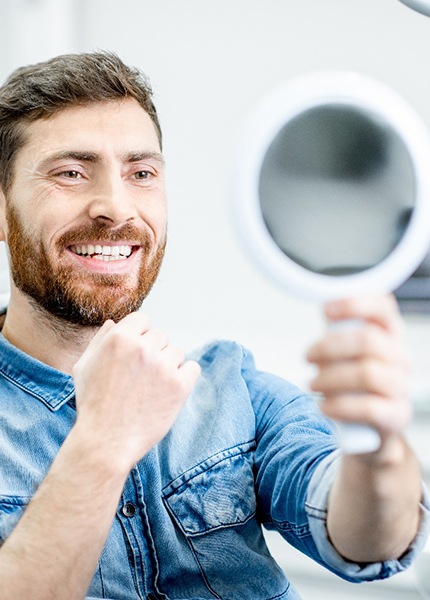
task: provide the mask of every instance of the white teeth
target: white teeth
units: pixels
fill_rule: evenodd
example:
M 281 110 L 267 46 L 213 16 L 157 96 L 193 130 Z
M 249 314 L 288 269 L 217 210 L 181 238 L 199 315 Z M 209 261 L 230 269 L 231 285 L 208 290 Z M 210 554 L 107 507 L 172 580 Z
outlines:
M 132 248 L 129 246 L 121 246 L 120 249 L 120 254 L 124 256 L 130 256 L 132 252 Z
M 71 246 L 71 251 L 79 255 L 86 255 L 93 258 L 105 260 L 117 260 L 125 257 L 129 257 L 132 253 L 132 247 L 127 245 L 115 246 L 103 246 L 99 244 L 89 244 L 87 245 L 81 245 Z

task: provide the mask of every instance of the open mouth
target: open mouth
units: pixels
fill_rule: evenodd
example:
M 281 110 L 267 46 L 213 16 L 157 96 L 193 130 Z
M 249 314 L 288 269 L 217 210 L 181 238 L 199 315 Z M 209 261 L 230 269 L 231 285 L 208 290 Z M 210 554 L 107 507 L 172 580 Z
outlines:
M 134 246 L 130 245 L 116 245 L 84 244 L 74 245 L 69 247 L 70 251 L 75 254 L 88 258 L 107 262 L 109 261 L 122 260 L 127 259 L 132 254 Z

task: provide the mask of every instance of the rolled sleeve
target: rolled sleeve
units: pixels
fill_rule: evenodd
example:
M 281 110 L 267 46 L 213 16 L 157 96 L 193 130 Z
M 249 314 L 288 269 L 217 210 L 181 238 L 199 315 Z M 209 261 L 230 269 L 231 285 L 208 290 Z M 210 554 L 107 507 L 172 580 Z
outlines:
M 423 483 L 422 499 L 420 504 L 421 518 L 418 533 L 408 549 L 399 559 L 375 563 L 361 564 L 351 562 L 344 559 L 337 551 L 330 541 L 327 530 L 327 515 L 328 495 L 338 468 L 341 455 L 341 451 L 335 451 L 320 462 L 311 479 L 306 500 L 306 507 L 311 533 L 321 558 L 329 568 L 347 580 L 359 582 L 387 578 L 408 568 L 425 545 L 430 529 L 430 500 L 428 492 Z

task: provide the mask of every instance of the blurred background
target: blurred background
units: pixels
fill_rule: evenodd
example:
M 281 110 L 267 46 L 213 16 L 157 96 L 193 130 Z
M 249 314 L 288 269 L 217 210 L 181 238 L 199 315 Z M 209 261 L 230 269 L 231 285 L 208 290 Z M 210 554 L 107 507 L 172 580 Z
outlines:
M 319 305 L 297 298 L 274 286 L 251 262 L 241 245 L 232 216 L 232 179 L 235 175 L 234 144 L 244 119 L 270 90 L 297 75 L 328 68 L 353 70 L 383 82 L 402 95 L 430 128 L 430 20 L 393 0 L 175 0 L 4 0 L 0 2 L 0 81 L 16 67 L 46 59 L 56 54 L 104 49 L 117 52 L 125 62 L 140 67 L 151 78 L 164 135 L 170 215 L 168 248 L 162 274 L 144 307 L 156 325 L 168 332 L 170 338 L 189 350 L 214 338 L 232 338 L 253 350 L 258 365 L 305 387 L 312 371 L 303 358 L 307 348 L 325 329 Z M 422 461 L 425 478 L 430 479 L 430 304 L 426 269 L 412 301 L 402 302 L 414 370 L 413 393 L 417 414 L 408 434 Z M 271 547 L 306 600 L 358 598 L 418 600 L 413 569 L 387 582 L 358 586 L 343 583 L 270 537 Z M 0 258 L 1 301 L 7 300 L 7 266 L 3 247 Z

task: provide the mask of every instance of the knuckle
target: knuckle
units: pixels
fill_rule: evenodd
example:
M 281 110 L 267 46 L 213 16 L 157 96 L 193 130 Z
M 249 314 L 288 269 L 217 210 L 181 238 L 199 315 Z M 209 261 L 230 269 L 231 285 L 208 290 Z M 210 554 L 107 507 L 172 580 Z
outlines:
M 368 324 L 362 328 L 359 334 L 359 349 L 362 356 L 370 356 L 379 355 L 384 353 L 385 343 L 386 342 L 385 337 L 380 328 L 372 324 Z
M 366 403 L 364 407 L 364 416 L 367 422 L 374 425 L 380 423 L 382 410 L 380 401 L 372 401 L 370 398 Z
M 130 341 L 128 336 L 121 329 L 117 328 L 113 328 L 109 333 L 108 340 L 109 345 L 112 350 L 122 349 L 125 345 L 129 345 Z
M 378 380 L 379 369 L 373 360 L 362 360 L 360 366 L 360 377 L 362 382 L 366 389 L 372 389 L 375 385 Z
M 159 343 L 163 343 L 167 344 L 168 343 L 168 339 L 167 334 L 163 331 L 159 329 L 153 329 L 151 331 L 153 338 L 159 342 Z
M 393 377 L 392 382 L 392 387 L 391 394 L 393 397 L 397 397 L 406 400 L 407 404 L 410 401 L 411 389 L 412 386 L 408 376 L 399 376 L 397 373 L 397 378 Z
M 183 364 L 185 359 L 185 355 L 184 351 L 178 348 L 179 349 L 176 349 L 174 353 L 173 358 L 174 361 L 176 366 L 179 367 Z

